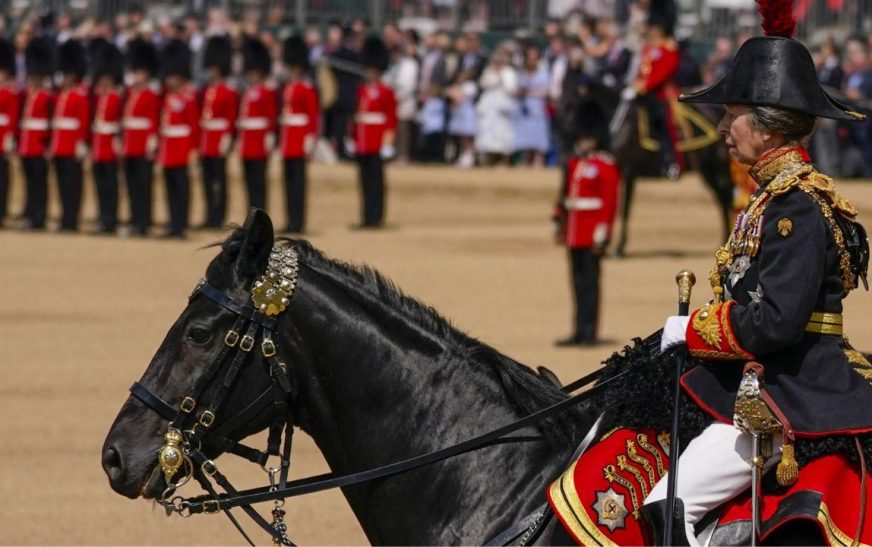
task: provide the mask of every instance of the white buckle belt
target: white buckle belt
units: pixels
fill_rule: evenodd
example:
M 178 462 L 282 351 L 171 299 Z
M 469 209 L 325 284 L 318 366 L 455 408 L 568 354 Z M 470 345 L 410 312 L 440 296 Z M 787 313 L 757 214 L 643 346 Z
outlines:
M 93 132 L 96 134 L 117 134 L 120 129 L 120 125 L 115 122 L 98 122 L 93 123 Z
M 601 209 L 603 205 L 603 201 L 601 198 L 591 197 L 583 197 L 579 198 L 566 198 L 564 201 L 564 206 L 567 210 L 584 211 L 596 210 Z
M 170 125 L 168 126 L 163 126 L 161 129 L 161 135 L 165 137 L 173 138 L 177 138 L 186 137 L 191 133 L 190 127 L 186 125 Z
M 246 130 L 263 130 L 268 129 L 269 125 L 269 119 L 262 117 L 255 118 L 241 118 L 238 123 L 238 128 Z
M 201 127 L 206 130 L 213 131 L 219 131 L 226 130 L 230 128 L 229 120 L 222 118 L 212 118 L 210 119 L 203 119 L 201 122 Z
M 309 121 L 308 115 L 303 113 L 286 113 L 282 116 L 281 123 L 285 126 L 296 126 L 294 127 L 304 126 L 308 125 Z
M 382 124 L 386 122 L 387 118 L 384 113 L 376 112 L 360 112 L 355 117 L 355 122 L 362 124 Z
M 151 129 L 152 124 L 150 119 L 141 117 L 130 117 L 123 120 L 123 125 L 124 129 L 133 130 L 146 130 Z
M 52 124 L 55 129 L 62 130 L 67 130 L 74 131 L 80 129 L 80 122 L 78 119 L 69 117 L 57 117 L 59 118 L 54 118 Z
M 36 131 L 45 130 L 49 130 L 49 121 L 46 119 L 27 118 L 23 120 L 21 125 L 22 129 Z

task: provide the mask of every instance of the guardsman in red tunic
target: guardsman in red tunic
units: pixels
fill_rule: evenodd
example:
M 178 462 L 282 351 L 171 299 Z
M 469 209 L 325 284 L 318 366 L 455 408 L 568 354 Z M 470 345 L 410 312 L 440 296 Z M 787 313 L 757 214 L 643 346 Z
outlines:
M 678 135 L 674 122 L 672 109 L 670 103 L 677 99 L 678 89 L 674 79 L 679 67 L 681 53 L 677 43 L 672 36 L 674 20 L 667 10 L 659 11 L 652 3 L 652 10 L 649 16 L 646 41 L 641 52 L 639 70 L 632 91 L 640 100 L 648 112 L 650 129 L 659 143 L 663 174 L 674 180 L 679 177 L 683 168 L 683 159 L 677 149 Z
M 590 102 L 579 107 L 575 120 L 576 136 L 575 152 L 567 161 L 566 178 L 557 208 L 557 217 L 560 228 L 558 239 L 568 247 L 575 300 L 575 331 L 567 338 L 557 342 L 558 346 L 587 345 L 596 344 L 599 309 L 599 294 L 600 260 L 609 240 L 617 206 L 620 172 L 615 160 L 608 152 L 609 138 L 608 120 L 598 105 Z
M 121 151 L 121 128 L 122 98 L 120 86 L 123 81 L 123 58 L 119 49 L 113 44 L 103 39 L 95 39 L 90 48 L 94 52 L 92 64 L 92 82 L 94 86 L 95 102 L 95 114 L 92 126 L 91 154 L 93 177 L 95 182 L 100 210 L 98 232 L 109 234 L 116 231 L 118 220 L 118 181 L 119 155 Z
M 53 158 L 56 182 L 62 206 L 61 231 L 76 231 L 78 227 L 78 218 L 81 205 L 82 183 L 83 176 L 82 161 L 88 155 L 91 117 L 90 110 L 89 90 L 82 81 L 87 71 L 86 54 L 84 46 L 77 39 L 69 39 L 58 47 L 58 68 L 63 77 L 61 87 L 57 94 L 52 123 L 52 136 L 49 155 Z
M 132 79 L 132 84 L 128 89 L 122 117 L 122 149 L 124 169 L 130 205 L 130 222 L 127 235 L 136 236 L 144 236 L 151 223 L 152 213 L 152 176 L 153 162 L 157 149 L 157 135 L 161 102 L 158 92 L 159 86 L 151 80 L 157 75 L 158 65 L 158 56 L 156 48 L 149 42 L 138 38 L 129 42 L 127 48 L 127 63 Z
M 28 44 L 25 51 L 25 63 L 28 82 L 20 126 L 20 135 L 18 150 L 26 182 L 26 199 L 22 229 L 29 230 L 44 229 L 45 225 L 47 198 L 48 160 L 50 137 L 50 120 L 54 100 L 50 85 L 50 78 L 54 68 L 54 52 L 51 44 L 44 38 L 34 38 Z
M 305 230 L 306 192 L 306 163 L 314 148 L 318 134 L 320 111 L 317 92 L 306 76 L 309 67 L 308 56 L 308 48 L 302 38 L 294 36 L 285 40 L 283 48 L 283 59 L 288 68 L 289 80 L 282 91 L 282 109 L 279 120 L 281 128 L 281 149 L 284 162 L 284 176 L 286 192 L 287 232 L 301 233 Z
M 243 96 L 238 123 L 239 133 L 239 145 L 250 206 L 265 209 L 267 204 L 267 189 L 266 180 L 268 159 L 276 144 L 275 133 L 277 114 L 277 99 L 275 89 L 267 80 L 271 71 L 271 57 L 266 47 L 258 38 L 245 38 L 243 46 L 243 68 L 249 86 Z
M 362 60 L 365 66 L 365 83 L 358 88 L 357 97 L 357 109 L 352 127 L 353 141 L 352 147 L 360 168 L 360 179 L 363 197 L 362 224 L 358 227 L 366 229 L 377 229 L 382 227 L 384 216 L 385 184 L 384 175 L 384 160 L 392 158 L 395 154 L 394 141 L 397 122 L 396 111 L 396 99 L 393 91 L 379 80 L 388 65 L 389 57 L 387 47 L 378 37 L 370 37 L 365 41 L 362 53 Z
M 20 114 L 21 100 L 15 81 L 16 63 L 14 47 L 10 42 L 4 39 L 0 39 L 0 146 L 2 150 L 0 157 L 0 225 L 1 227 L 7 212 L 9 181 L 9 156 L 15 152 L 17 128 Z
M 232 46 L 228 36 L 214 36 L 207 41 L 204 53 L 203 68 L 210 82 L 203 92 L 202 103 L 200 154 L 206 211 L 205 228 L 221 228 L 225 222 L 227 203 L 227 183 L 226 158 L 232 147 L 239 106 L 239 94 L 226 80 L 231 70 Z
M 188 167 L 191 153 L 196 151 L 199 143 L 199 129 L 200 117 L 194 88 L 189 85 L 191 66 L 191 52 L 187 45 L 180 40 L 173 40 L 165 45 L 161 53 L 162 58 L 161 65 L 165 93 L 162 107 L 159 133 L 160 139 L 158 161 L 163 170 L 170 216 L 170 225 L 167 237 L 174 238 L 184 238 L 188 223 L 189 203 L 189 174 Z

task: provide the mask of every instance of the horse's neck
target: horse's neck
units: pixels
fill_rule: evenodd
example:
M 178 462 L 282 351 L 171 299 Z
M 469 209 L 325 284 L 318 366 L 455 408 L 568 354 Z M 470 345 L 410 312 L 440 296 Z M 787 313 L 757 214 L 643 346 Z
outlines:
M 397 328 L 396 318 L 372 316 L 346 294 L 325 282 L 305 281 L 292 306 L 291 318 L 311 358 L 311 370 L 303 371 L 300 388 L 304 398 L 301 425 L 314 439 L 335 473 L 348 473 L 383 465 L 452 445 L 518 418 L 498 383 L 483 372 L 470 372 L 471 363 L 461 363 L 434 333 L 413 327 Z M 479 543 L 489 539 L 483 536 L 531 505 L 561 461 L 544 442 L 492 447 L 403 475 L 345 490 L 346 496 L 370 540 L 376 543 Z

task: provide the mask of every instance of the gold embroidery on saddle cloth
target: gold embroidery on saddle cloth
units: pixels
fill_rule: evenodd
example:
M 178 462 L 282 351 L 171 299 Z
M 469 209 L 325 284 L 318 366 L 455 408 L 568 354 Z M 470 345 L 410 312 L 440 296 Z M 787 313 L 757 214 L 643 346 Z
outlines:
M 675 146 L 678 152 L 690 152 L 702 149 L 719 141 L 720 137 L 716 125 L 709 120 L 701 113 L 688 105 L 671 100 L 670 104 L 675 122 L 675 127 L 681 130 L 681 137 Z M 643 149 L 650 152 L 658 152 L 661 146 L 659 141 L 651 136 L 650 121 L 647 109 L 642 106 L 638 106 L 637 115 L 637 126 L 639 146 Z M 699 129 L 699 134 L 695 134 L 694 128 Z
M 615 466 L 610 464 L 604 467 L 603 470 L 605 479 L 612 483 L 616 483 L 621 485 L 629 492 L 633 509 L 632 514 L 637 521 L 640 517 L 639 508 L 641 505 L 639 501 L 636 489 L 628 479 L 617 472 Z M 620 458 L 624 456 L 619 456 Z
M 647 434 L 641 433 L 637 435 L 637 441 L 642 448 L 644 450 L 652 455 L 656 462 L 657 472 L 660 477 L 664 476 L 666 472 L 662 457 L 659 450 L 648 442 Z
M 626 440 L 627 456 L 632 462 L 642 466 L 648 476 L 648 484 L 652 487 L 656 484 L 657 479 L 654 473 L 654 470 L 649 461 L 645 458 L 639 455 L 634 443 L 631 439 Z
M 647 498 L 649 491 L 648 483 L 647 482 L 639 469 L 629 463 L 625 455 L 617 455 L 617 465 L 620 470 L 630 472 L 636 480 L 640 487 L 643 500 Z
M 564 523 L 568 526 L 575 537 L 584 545 L 615 545 L 613 541 L 607 538 L 590 518 L 575 487 L 574 481 L 575 469 L 579 460 L 576 460 L 559 478 L 553 482 L 550 488 L 550 496 L 555 506 L 555 510 L 562 518 Z
M 660 447 L 668 458 L 670 455 L 670 446 L 671 440 L 670 433 L 663 431 L 657 434 L 657 440 Z

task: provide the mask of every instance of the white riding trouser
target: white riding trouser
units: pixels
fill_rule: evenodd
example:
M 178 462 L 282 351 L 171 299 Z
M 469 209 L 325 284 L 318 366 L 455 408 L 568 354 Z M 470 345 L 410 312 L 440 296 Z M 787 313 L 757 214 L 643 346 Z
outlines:
M 684 506 L 687 538 L 691 546 L 701 545 L 694 534 L 694 526 L 707 513 L 750 487 L 752 479 L 750 461 L 752 457 L 752 439 L 749 434 L 743 433 L 731 425 L 715 422 L 690 442 L 678 461 L 678 472 L 676 490 L 676 497 L 682 499 Z M 646 498 L 645 503 L 660 501 L 667 498 L 667 475 L 663 476 Z M 773 437 L 773 456 L 769 458 L 764 466 L 764 472 L 768 471 L 780 458 L 782 436 L 776 433 Z

